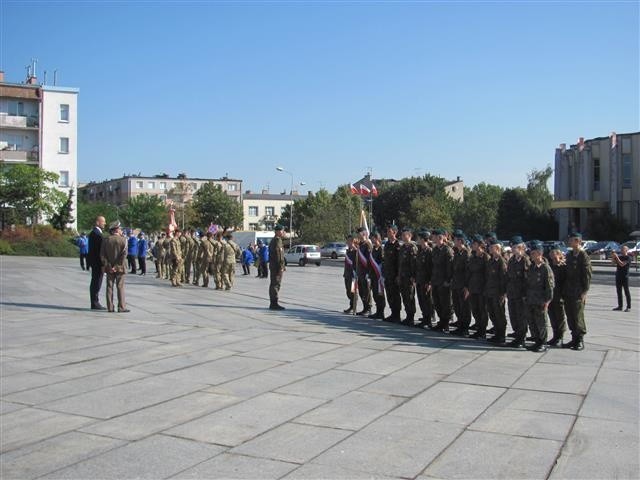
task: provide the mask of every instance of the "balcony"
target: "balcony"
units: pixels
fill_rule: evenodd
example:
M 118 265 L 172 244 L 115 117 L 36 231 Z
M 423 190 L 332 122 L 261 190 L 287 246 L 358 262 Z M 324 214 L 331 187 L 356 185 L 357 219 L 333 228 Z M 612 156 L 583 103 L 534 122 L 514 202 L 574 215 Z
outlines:
M 5 150 L 0 150 L 0 162 L 15 163 L 20 163 L 39 164 L 38 152 L 19 150 L 13 150 L 7 149 Z
M 17 116 L 2 114 L 0 114 L 0 128 L 30 129 L 34 129 L 37 130 L 39 125 L 38 118 L 33 116 Z

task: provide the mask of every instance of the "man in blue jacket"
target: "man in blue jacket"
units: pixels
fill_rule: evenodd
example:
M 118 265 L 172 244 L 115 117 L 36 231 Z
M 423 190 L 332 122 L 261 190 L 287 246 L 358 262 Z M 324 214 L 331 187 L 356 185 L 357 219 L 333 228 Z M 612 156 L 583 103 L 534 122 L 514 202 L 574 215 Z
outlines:
M 137 255 L 139 267 L 140 272 L 139 275 L 146 275 L 146 259 L 148 251 L 148 242 L 143 232 L 139 232 L 137 239 Z
M 252 263 L 253 265 L 254 260 L 254 256 L 250 245 L 243 250 L 242 255 L 242 259 L 243 275 L 250 275 L 250 267 Z
M 88 248 L 88 239 L 85 233 L 83 231 L 78 239 L 77 237 L 76 244 L 79 249 L 80 264 L 83 271 L 87 270 L 89 267 L 87 258 L 89 246 Z
M 138 255 L 138 241 L 133 231 L 134 230 L 129 230 L 128 245 L 127 259 L 131 274 L 136 274 L 136 262 Z

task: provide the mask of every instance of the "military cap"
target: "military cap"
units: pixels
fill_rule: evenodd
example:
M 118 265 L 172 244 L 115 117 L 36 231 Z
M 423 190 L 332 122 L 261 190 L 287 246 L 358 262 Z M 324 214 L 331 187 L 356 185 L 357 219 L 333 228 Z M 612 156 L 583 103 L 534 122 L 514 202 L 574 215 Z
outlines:
M 363 227 L 358 227 L 356 230 L 357 233 L 361 233 L 366 231 L 367 230 Z
M 282 225 L 278 224 L 276 226 L 275 224 L 274 231 L 280 231 L 284 230 L 284 227 Z
M 446 234 L 446 230 L 442 228 L 438 228 L 433 231 L 433 233 L 436 235 L 444 235 Z
M 398 226 L 394 224 L 392 224 L 387 227 L 392 230 L 397 232 L 398 230 Z
M 120 228 L 121 224 L 119 220 L 118 222 L 117 220 L 113 222 L 112 222 L 109 227 L 109 231 L 112 231 L 117 229 Z
M 523 239 L 521 236 L 517 235 L 512 237 L 510 242 L 512 246 L 514 245 L 518 245 L 524 243 Z
M 425 240 L 428 240 L 430 235 L 430 232 L 427 230 L 421 230 L 418 234 L 419 237 Z
M 494 245 L 502 245 L 498 241 L 497 239 L 492 237 L 488 240 L 487 244 L 491 246 Z
M 463 231 L 458 229 L 459 230 L 455 230 L 453 234 L 453 237 L 457 239 L 464 239 L 465 237 Z
M 402 228 L 402 233 L 413 233 L 413 232 L 412 228 L 411 228 L 407 226 L 406 226 Z
M 483 243 L 484 240 L 482 236 L 478 234 L 477 234 L 472 237 L 472 241 L 476 243 Z
M 530 243 L 530 251 L 536 251 L 543 252 L 544 250 L 543 243 L 540 241 L 536 240 Z
M 569 238 L 575 238 L 582 239 L 582 234 L 579 232 L 572 232 L 569 234 Z
M 352 239 L 354 238 L 353 234 L 347 234 L 345 237 L 346 240 Z
M 485 234 L 485 238 L 492 238 L 496 239 L 497 237 L 496 233 L 494 232 L 489 232 Z

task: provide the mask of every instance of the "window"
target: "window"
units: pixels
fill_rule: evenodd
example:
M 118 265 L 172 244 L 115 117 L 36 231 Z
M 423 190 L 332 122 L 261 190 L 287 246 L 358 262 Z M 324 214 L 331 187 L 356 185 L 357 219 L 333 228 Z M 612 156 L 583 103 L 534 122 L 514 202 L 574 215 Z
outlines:
M 632 158 L 631 154 L 622 154 L 622 178 L 623 188 L 627 189 L 632 187 Z
M 265 215 L 268 216 L 274 216 L 275 214 L 275 208 L 272 206 L 269 206 L 265 207 Z
M 249 223 L 249 230 L 254 231 L 256 231 L 258 228 L 258 224 L 256 223 Z
M 625 154 L 630 154 L 631 152 L 631 138 L 625 136 L 622 140 L 622 153 Z
M 22 102 L 13 101 L 9 101 L 8 108 L 8 112 L 9 116 L 24 116 L 24 103 Z
M 160 182 L 159 184 L 159 188 L 163 190 L 166 190 L 167 186 L 167 183 L 165 182 Z
M 282 206 L 280 210 L 281 215 L 284 214 L 287 210 L 287 206 Z
M 228 184 L 227 188 L 229 192 L 230 191 L 236 191 L 237 189 L 237 185 L 235 184 Z
M 59 148 L 59 153 L 68 154 L 69 152 L 69 138 L 67 137 L 60 137 Z
M 595 191 L 599 191 L 600 189 L 600 159 L 598 158 L 594 158 L 593 161 L 593 190 Z
M 150 189 L 155 189 L 155 182 L 151 181 L 147 183 L 147 188 Z
M 61 104 L 60 107 L 60 121 L 63 122 L 69 122 L 69 105 L 67 104 Z
M 135 184 L 137 189 L 143 189 L 144 187 L 144 182 L 142 181 L 136 181 L 136 183 Z
M 254 217 L 259 215 L 259 207 L 257 206 L 249 206 L 249 216 L 254 216 Z
M 190 187 L 191 191 L 196 191 L 198 188 L 198 184 L 193 182 L 191 184 L 190 182 Z
M 60 171 L 59 174 L 59 178 L 58 185 L 61 187 L 68 187 L 69 185 L 69 172 L 67 171 Z

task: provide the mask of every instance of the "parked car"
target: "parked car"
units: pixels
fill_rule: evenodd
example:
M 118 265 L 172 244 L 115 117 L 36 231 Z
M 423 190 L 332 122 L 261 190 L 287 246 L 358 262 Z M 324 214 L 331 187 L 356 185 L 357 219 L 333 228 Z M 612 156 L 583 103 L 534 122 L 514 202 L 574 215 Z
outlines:
M 586 250 L 593 247 L 598 242 L 593 240 L 583 240 L 582 245 L 583 249 Z
M 621 245 L 622 246 L 627 246 L 629 250 L 628 251 L 628 255 L 636 256 L 639 254 L 640 250 L 640 241 L 634 240 L 630 240 L 632 241 L 628 241 Z
M 333 242 L 325 244 L 320 251 L 322 257 L 329 257 L 333 259 L 336 259 L 340 257 L 345 257 L 347 248 L 346 244 L 341 242 Z
M 617 242 L 611 241 L 601 241 L 585 250 L 589 255 L 599 255 L 601 259 L 605 259 L 610 257 L 612 251 L 613 252 L 620 253 L 620 246 Z
M 290 248 L 285 254 L 285 265 L 292 264 L 297 264 L 300 266 L 305 266 L 309 263 L 315 263 L 315 265 L 320 266 L 321 264 L 321 255 L 319 247 L 315 245 L 297 245 Z

